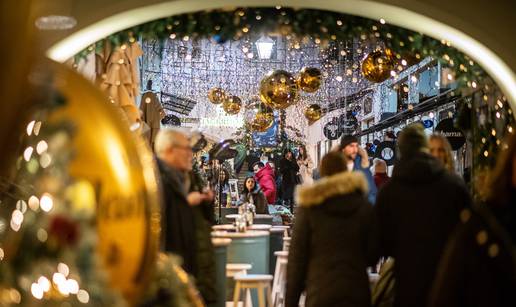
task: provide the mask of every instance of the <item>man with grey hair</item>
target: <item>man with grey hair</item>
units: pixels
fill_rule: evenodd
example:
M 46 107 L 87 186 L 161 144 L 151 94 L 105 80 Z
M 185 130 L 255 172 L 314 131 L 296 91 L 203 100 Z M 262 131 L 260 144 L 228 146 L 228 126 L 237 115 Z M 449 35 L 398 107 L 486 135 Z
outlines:
M 459 215 L 462 209 L 470 206 L 470 198 L 465 185 L 460 178 L 446 171 L 438 160 L 430 155 L 427 137 L 422 124 L 411 124 L 402 131 L 398 139 L 398 150 L 400 159 L 395 166 L 391 180 L 385 184 L 378 194 L 376 209 L 378 217 L 381 250 L 383 256 L 389 256 L 395 259 L 394 275 L 396 280 L 395 299 L 395 306 L 426 306 L 431 285 L 435 275 L 437 266 L 448 237 L 459 220 Z
M 185 132 L 178 129 L 166 128 L 159 131 L 154 144 L 164 197 L 164 207 L 162 211 L 162 231 L 164 250 L 180 255 L 183 259 L 183 268 L 195 277 L 197 286 L 207 304 L 216 301 L 214 252 L 210 236 L 212 219 L 208 216 L 213 214 L 213 209 L 211 205 L 213 198 L 212 191 L 204 192 L 193 189 L 192 168 L 193 153 L 189 138 Z

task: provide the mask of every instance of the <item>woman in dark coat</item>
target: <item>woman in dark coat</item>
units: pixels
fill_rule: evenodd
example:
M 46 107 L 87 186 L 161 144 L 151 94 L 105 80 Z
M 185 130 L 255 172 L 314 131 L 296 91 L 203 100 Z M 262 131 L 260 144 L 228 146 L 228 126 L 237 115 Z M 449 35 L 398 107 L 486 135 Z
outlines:
M 295 160 L 293 155 L 291 151 L 286 151 L 283 158 L 280 163 L 280 169 L 282 177 L 281 185 L 282 197 L 285 206 L 289 207 L 293 214 L 293 198 L 295 186 L 298 184 L 298 178 L 299 166 Z
M 244 182 L 244 186 L 241 195 L 241 200 L 240 198 L 241 203 L 250 203 L 254 205 L 256 209 L 256 214 L 269 214 L 267 200 L 264 194 L 256 182 L 254 178 L 251 176 L 246 178 Z
M 320 173 L 323 178 L 310 185 L 301 186 L 297 191 L 296 199 L 298 206 L 288 261 L 287 272 L 286 307 L 297 307 L 301 292 L 306 291 L 306 306 L 337 306 L 341 307 L 350 306 L 358 307 L 371 305 L 369 280 L 366 270 L 368 266 L 375 264 L 377 252 L 375 245 L 375 217 L 372 206 L 367 201 L 367 181 L 361 172 L 347 172 L 346 158 L 339 152 L 330 152 L 321 161 Z
M 471 209 L 464 209 L 460 215 L 461 222 L 448 244 L 442 259 L 434 284 L 429 306 L 454 306 L 487 306 L 491 307 L 504 306 L 516 306 L 516 155 L 516 135 L 512 135 L 508 150 L 502 152 L 502 156 L 487 187 L 485 202 Z

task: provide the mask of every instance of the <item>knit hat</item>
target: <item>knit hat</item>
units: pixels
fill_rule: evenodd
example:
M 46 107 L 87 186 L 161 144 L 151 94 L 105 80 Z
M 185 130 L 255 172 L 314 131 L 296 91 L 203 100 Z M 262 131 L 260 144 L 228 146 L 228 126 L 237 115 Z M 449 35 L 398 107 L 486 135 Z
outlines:
M 425 133 L 424 128 L 421 123 L 413 123 L 404 128 L 401 132 L 398 138 L 398 143 L 397 143 L 401 159 L 405 159 L 410 158 L 417 153 L 427 150 L 429 146 L 428 143 L 428 139 Z
M 358 139 L 356 136 L 350 135 L 345 135 L 341 138 L 340 147 L 341 151 L 343 149 L 348 145 L 352 143 L 358 143 Z

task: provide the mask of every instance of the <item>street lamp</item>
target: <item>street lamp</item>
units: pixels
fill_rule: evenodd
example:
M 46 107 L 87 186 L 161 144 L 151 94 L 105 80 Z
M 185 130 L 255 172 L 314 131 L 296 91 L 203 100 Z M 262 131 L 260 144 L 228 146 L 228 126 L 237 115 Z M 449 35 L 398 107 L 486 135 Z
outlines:
M 266 60 L 271 58 L 274 42 L 270 37 L 264 35 L 259 39 L 255 42 L 257 49 L 259 58 L 263 60 Z

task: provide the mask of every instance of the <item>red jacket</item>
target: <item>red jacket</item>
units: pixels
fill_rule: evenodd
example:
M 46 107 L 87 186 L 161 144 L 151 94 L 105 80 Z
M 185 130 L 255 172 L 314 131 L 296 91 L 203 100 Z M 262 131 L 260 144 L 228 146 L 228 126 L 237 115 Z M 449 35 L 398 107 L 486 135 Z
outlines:
M 259 170 L 255 175 L 256 178 L 262 190 L 266 197 L 268 204 L 274 204 L 276 200 L 276 187 L 275 180 L 274 171 L 267 162 L 265 167 Z

